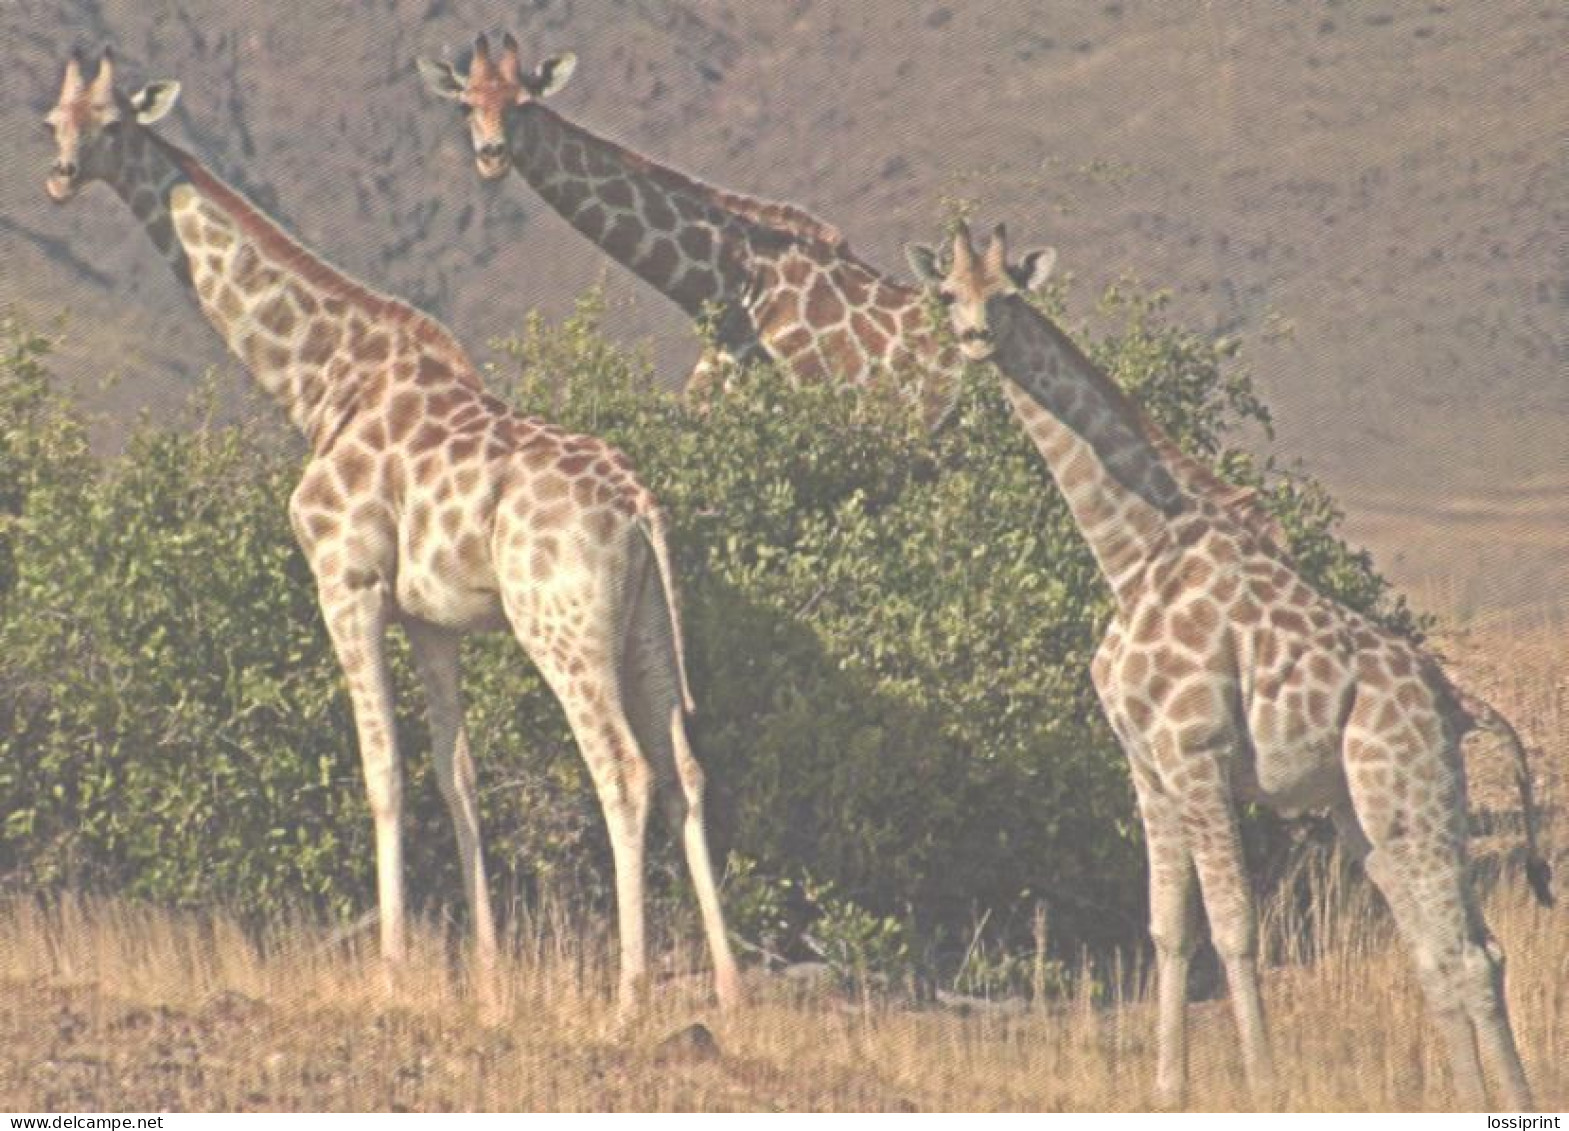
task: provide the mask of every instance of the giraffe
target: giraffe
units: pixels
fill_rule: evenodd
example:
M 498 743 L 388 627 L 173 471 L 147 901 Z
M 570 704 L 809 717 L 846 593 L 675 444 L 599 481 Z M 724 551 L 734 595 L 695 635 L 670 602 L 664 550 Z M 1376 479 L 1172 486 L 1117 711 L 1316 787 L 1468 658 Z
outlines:
M 543 100 L 563 87 L 577 67 L 573 53 L 553 56 L 525 74 L 520 67 L 517 41 L 508 33 L 495 59 L 484 35 L 477 38 L 466 76 L 447 62 L 417 61 L 427 85 L 437 96 L 459 102 L 467 116 L 479 174 L 488 179 L 502 178 L 511 167 L 580 232 L 679 306 L 690 318 L 710 324 L 714 339 L 686 383 L 687 395 L 699 400 L 710 392 L 733 363 L 771 359 L 798 381 L 865 385 L 881 372 L 917 377 L 916 395 L 928 426 L 938 427 L 951 409 L 963 367 L 958 353 L 934 330 L 918 290 L 884 275 L 855 256 L 837 229 L 789 204 L 767 202 L 711 186 L 605 139 L 558 115 Z
M 1549 871 L 1536 846 L 1535 812 L 1523 747 L 1509 724 L 1487 705 L 1454 687 L 1430 654 L 1308 587 L 1246 513 L 1240 517 L 1224 494 L 1186 484 L 1163 457 L 1143 411 L 1024 296 L 1048 276 L 1055 253 L 1038 251 L 1010 265 L 1001 225 L 981 253 L 961 225 L 946 266 L 930 247 L 908 248 L 912 265 L 943 303 L 965 356 L 992 363 L 1019 418 L 1046 462 L 1115 597 L 1114 619 L 1092 663 L 1092 679 L 1114 732 L 1126 751 L 1146 835 L 1158 1003 L 1157 1099 L 1167 1105 L 1184 1103 L 1186 1082 L 1185 1004 L 1194 873 L 1227 977 L 1248 1080 L 1260 1099 L 1272 1096 L 1275 1084 L 1258 983 L 1255 916 L 1238 834 L 1237 803 L 1252 799 L 1286 813 L 1327 809 L 1348 848 L 1382 892 L 1413 955 L 1433 1015 L 1447 1042 L 1460 1098 L 1473 1111 L 1487 1106 L 1478 1042 L 1502 1077 L 1504 1106 L 1533 1106 L 1502 996 L 1503 956 L 1481 917 L 1467 874 L 1465 788 L 1459 741 L 1471 728 L 1496 732 L 1513 748 L 1525 817 L 1529 881 L 1541 903 L 1550 904 Z
M 410 306 L 370 290 L 308 252 L 237 191 L 151 128 L 179 97 L 178 83 L 157 81 L 128 96 L 115 86 L 113 58 L 106 48 L 90 82 L 76 53 L 68 61 L 57 105 L 45 118 L 59 146 L 45 191 L 62 205 L 95 180 L 107 183 L 126 203 L 218 333 L 305 436 L 311 454 L 289 503 L 290 522 L 316 580 L 323 619 L 347 680 L 375 831 L 381 950 L 389 972 L 406 954 L 400 774 L 385 637 L 394 624 L 406 632 L 425 693 L 438 783 L 453 820 L 481 976 L 494 970 L 496 941 L 483 864 L 474 769 L 463 719 L 459 646 L 464 633 L 510 628 L 560 702 L 589 769 L 604 811 L 614 858 L 620 946 L 618 1002 L 625 1011 L 644 981 L 643 858 L 646 819 L 655 793 L 683 842 L 713 960 L 721 1004 L 739 1000 L 739 979 L 726 934 L 703 825 L 703 775 L 687 740 L 683 715 L 693 707 L 683 663 L 680 615 L 661 508 L 622 454 L 604 442 L 517 415 L 486 391 L 466 354 L 443 326 Z

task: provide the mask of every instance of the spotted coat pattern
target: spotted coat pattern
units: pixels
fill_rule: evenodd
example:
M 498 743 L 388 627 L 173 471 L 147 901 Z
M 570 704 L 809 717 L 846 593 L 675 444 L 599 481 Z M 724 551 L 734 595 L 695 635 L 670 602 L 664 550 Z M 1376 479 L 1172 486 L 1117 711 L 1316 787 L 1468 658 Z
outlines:
M 576 60 L 564 56 L 525 76 L 519 69 L 516 44 L 509 35 L 496 61 L 481 36 L 465 77 L 443 64 L 422 63 L 438 92 L 465 105 L 481 173 L 496 177 L 512 167 L 577 230 L 697 319 L 712 317 L 718 349 L 705 353 L 687 386 L 688 395 L 705 396 L 730 364 L 757 358 L 771 359 L 800 381 L 864 385 L 888 373 L 919 397 L 928 423 L 936 427 L 950 410 L 963 366 L 955 350 L 933 330 L 918 289 L 888 278 L 854 256 L 837 229 L 788 204 L 761 201 L 708 185 L 590 132 L 547 108 L 540 93 L 552 69 L 570 71 Z
M 408 634 L 427 695 L 438 780 L 454 821 L 481 964 L 492 965 L 496 943 L 481 854 L 475 776 L 462 719 L 457 643 L 466 631 L 510 628 L 560 700 L 599 791 L 615 858 L 622 952 L 621 1000 L 630 1003 L 645 970 L 642 883 L 644 826 L 656 791 L 683 839 L 725 1002 L 739 995 L 703 829 L 703 777 L 686 739 L 683 717 L 690 704 L 682 662 L 679 617 L 661 511 L 622 453 L 604 442 L 519 415 L 487 393 L 462 349 L 435 320 L 354 282 L 300 246 L 235 190 L 133 117 L 135 100 L 115 92 L 108 59 L 89 85 L 73 58 L 53 120 L 63 153 L 48 185 L 62 201 L 89 179 L 103 179 L 125 200 L 213 326 L 309 440 L 312 454 L 288 506 L 294 530 L 317 581 L 322 612 L 349 684 L 376 833 L 383 952 L 394 964 L 405 953 L 400 774 L 384 634 L 395 623 Z
M 1449 1047 L 1462 1102 L 1485 1107 L 1478 1041 L 1501 1076 L 1506 1105 L 1530 1106 L 1529 1094 L 1501 992 L 1503 959 L 1478 910 L 1467 874 L 1465 786 L 1458 739 L 1473 725 L 1501 732 L 1524 762 L 1517 736 L 1489 707 L 1465 698 L 1421 649 L 1312 589 L 1282 558 L 1267 531 L 1208 484 L 1182 482 L 1139 407 L 1019 292 L 1026 271 L 1008 265 L 1000 228 L 983 256 L 960 231 L 946 272 L 931 274 L 967 356 L 993 361 L 1023 425 L 1042 454 L 1116 597 L 1116 615 L 1091 669 L 1109 721 L 1128 755 L 1148 844 L 1152 933 L 1157 949 L 1159 988 L 1158 1094 L 1167 1103 L 1182 1103 L 1186 1077 L 1184 998 L 1192 937 L 1191 894 L 1195 875 L 1232 994 L 1248 1078 L 1262 1097 L 1274 1091 L 1273 1071 L 1258 987 L 1255 914 L 1238 832 L 1238 803 L 1255 800 L 1284 812 L 1329 810 L 1346 843 L 1387 898 Z M 1531 798 L 1526 791 L 1528 847 L 1535 854 Z M 1547 898 L 1545 865 L 1536 859 L 1538 895 Z M 934 263 L 929 250 L 911 261 Z

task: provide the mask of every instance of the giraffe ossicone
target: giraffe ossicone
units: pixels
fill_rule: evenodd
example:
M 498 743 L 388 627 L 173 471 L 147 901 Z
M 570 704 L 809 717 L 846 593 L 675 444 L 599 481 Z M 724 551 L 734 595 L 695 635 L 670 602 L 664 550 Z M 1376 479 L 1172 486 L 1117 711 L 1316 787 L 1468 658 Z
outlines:
M 177 84 L 153 84 L 129 97 L 117 90 L 107 51 L 89 82 L 79 56 L 68 61 L 57 104 L 47 117 L 59 149 L 45 188 L 61 204 L 90 182 L 104 181 L 126 202 L 216 330 L 306 436 L 312 453 L 288 507 L 294 530 L 316 579 L 323 618 L 348 682 L 376 836 L 383 956 L 395 964 L 405 952 L 401 784 L 385 633 L 400 624 L 408 637 L 427 698 L 437 781 L 453 820 L 480 967 L 493 967 L 496 942 L 480 842 L 479 809 L 460 692 L 459 641 L 467 631 L 510 629 L 564 708 L 603 805 L 614 858 L 620 938 L 619 1002 L 632 1005 L 646 971 L 643 882 L 645 826 L 656 793 L 683 842 L 724 1005 L 740 1000 L 739 978 L 727 937 L 704 831 L 703 775 L 687 740 L 683 715 L 692 706 L 684 669 L 679 608 L 661 509 L 621 453 L 607 444 L 516 413 L 487 393 L 463 349 L 436 320 L 358 283 L 303 248 L 239 193 L 148 127 L 173 106 Z
M 1343 841 L 1384 895 L 1408 948 L 1450 1056 L 1460 1100 L 1472 1111 L 1488 1106 L 1478 1044 L 1502 1082 L 1502 1106 L 1525 1110 L 1533 1106 L 1502 993 L 1502 955 L 1484 923 L 1469 879 L 1462 737 L 1471 728 L 1502 736 L 1516 758 L 1527 844 L 1527 878 L 1541 902 L 1550 903 L 1547 866 L 1536 846 L 1536 814 L 1524 748 L 1507 720 L 1454 686 L 1433 658 L 1417 646 L 1310 588 L 1284 558 L 1255 501 L 1181 464 L 1172 445 L 1134 402 L 1022 293 L 1039 282 L 1052 257 L 1042 254 L 1010 265 L 1000 225 L 982 253 L 961 225 L 945 265 L 930 248 L 910 248 L 911 265 L 940 296 L 965 356 L 993 364 L 1024 427 L 1046 462 L 1115 597 L 1115 614 L 1092 664 L 1093 683 L 1131 767 L 1148 849 L 1151 918 L 1158 982 L 1157 1097 L 1166 1104 L 1183 1103 L 1186 1085 L 1185 981 L 1192 947 L 1191 898 L 1195 872 L 1233 1002 L 1248 1080 L 1262 1099 L 1276 1087 L 1258 983 L 1255 912 L 1238 830 L 1238 804 L 1249 799 L 1286 812 L 1330 812 Z
M 477 38 L 466 74 L 444 61 L 417 60 L 430 91 L 464 107 L 479 174 L 492 179 L 514 169 L 572 226 L 675 303 L 696 322 L 709 326 L 714 339 L 686 384 L 688 396 L 705 397 L 733 364 L 770 359 L 799 382 L 862 386 L 888 374 L 918 399 L 926 422 L 934 428 L 947 417 L 957 393 L 963 362 L 930 323 L 919 290 L 886 276 L 854 256 L 839 230 L 793 205 L 757 199 L 712 186 L 590 132 L 547 107 L 543 100 L 564 85 L 577 65 L 572 54 L 555 56 L 527 72 L 521 67 L 516 40 L 508 33 L 496 54 L 485 36 Z

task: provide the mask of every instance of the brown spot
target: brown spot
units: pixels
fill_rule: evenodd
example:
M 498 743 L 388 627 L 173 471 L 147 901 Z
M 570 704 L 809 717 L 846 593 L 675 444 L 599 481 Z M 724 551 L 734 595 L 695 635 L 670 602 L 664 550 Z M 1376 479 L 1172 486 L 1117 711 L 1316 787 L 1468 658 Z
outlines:
M 668 231 L 674 227 L 678 216 L 661 194 L 646 187 L 640 193 L 642 200 L 642 213 L 648 224 L 659 230 Z
M 439 419 L 443 419 L 460 405 L 468 401 L 470 395 L 468 391 L 460 387 L 456 387 L 443 390 L 430 395 L 426 403 L 427 414 Z
M 613 208 L 624 210 L 632 209 L 636 203 L 632 189 L 629 183 L 623 179 L 612 179 L 599 185 L 596 195 L 604 204 Z
M 296 315 L 285 294 L 279 293 L 260 305 L 256 311 L 256 318 L 266 329 L 280 336 L 286 336 L 293 331 L 296 321 Z
M 804 287 L 812 272 L 812 263 L 797 253 L 785 259 L 780 268 L 784 282 L 792 287 L 799 288 Z
M 1202 651 L 1221 624 L 1221 616 L 1208 601 L 1194 601 L 1187 607 L 1172 614 L 1172 633 L 1180 643 L 1195 651 Z
M 233 288 L 226 285 L 219 290 L 214 305 L 218 312 L 226 319 L 235 320 L 241 317 L 244 311 L 244 307 L 238 295 Z
M 716 296 L 718 292 L 718 280 L 712 270 L 690 267 L 670 290 L 671 298 L 686 307 L 694 307 Z
M 593 505 L 597 500 L 597 485 L 592 479 L 581 478 L 573 481 L 572 495 L 574 502 L 580 507 L 587 507 Z
M 457 555 L 464 572 L 472 577 L 476 574 L 483 573 L 488 562 L 488 556 L 484 540 L 477 534 L 471 533 L 464 536 L 457 545 Z
M 1277 628 L 1284 632 L 1300 636 L 1306 635 L 1309 630 L 1308 622 L 1299 612 L 1286 608 L 1275 608 L 1270 615 L 1270 621 Z
M 410 443 L 411 449 L 417 453 L 425 451 L 445 443 L 449 436 L 447 429 L 434 421 L 426 419 L 415 433 Z
M 875 327 L 870 319 L 862 311 L 856 311 L 852 315 L 851 324 L 852 329 L 865 352 L 874 357 L 880 357 L 888 344 L 888 337 Z
M 480 478 L 480 470 L 471 465 L 462 467 L 458 470 L 454 478 L 455 485 L 459 493 L 467 495 L 473 491 Z
M 304 479 L 296 496 L 298 503 L 304 507 L 318 509 L 335 510 L 342 506 L 342 498 L 335 484 L 324 474 L 317 474 Z
M 304 315 L 308 316 L 315 313 L 318 307 L 316 299 L 311 291 L 295 282 L 291 281 L 286 288 L 286 293 L 294 304 Z
M 592 461 L 592 455 L 583 453 L 564 456 L 557 465 L 559 471 L 568 476 L 576 476 L 582 473 Z
M 336 517 L 329 514 L 316 512 L 307 516 L 305 520 L 306 534 L 309 541 L 313 544 L 321 541 L 336 534 L 339 528 L 339 523 Z
M 541 503 L 549 503 L 565 498 L 569 492 L 570 484 L 565 477 L 557 474 L 549 473 L 538 478 L 534 483 L 533 492 L 535 499 Z
M 1168 649 L 1163 649 L 1154 654 L 1154 668 L 1161 675 L 1174 681 L 1180 680 L 1201 671 L 1200 665 L 1185 655 Z
M 339 453 L 335 461 L 338 472 L 346 490 L 352 494 L 357 493 L 369 484 L 374 467 L 372 459 L 357 448 L 347 447 Z
M 325 361 L 337 347 L 340 337 L 339 329 L 331 322 L 321 319 L 316 319 L 310 323 L 300 351 L 300 360 L 312 364 L 319 364 Z
M 616 217 L 600 241 L 605 251 L 614 258 L 623 262 L 631 262 L 642 238 L 643 232 L 642 226 L 633 216 L 622 214 Z
M 591 195 L 588 186 L 581 180 L 569 179 L 554 187 L 552 201 L 565 216 L 572 217 Z
M 450 539 L 456 537 L 463 525 L 463 513 L 460 507 L 450 505 L 442 510 L 440 516 L 440 524 L 446 537 Z
M 1396 678 L 1403 678 L 1412 674 L 1413 666 L 1411 655 L 1405 648 L 1398 646 L 1390 650 L 1389 663 L 1391 671 Z
M 354 355 L 362 361 L 374 363 L 385 360 L 390 355 L 390 340 L 388 335 L 384 333 L 375 333 L 369 335 L 356 343 L 353 348 Z
M 235 254 L 232 274 L 233 282 L 243 291 L 248 293 L 255 290 L 273 274 L 257 252 L 253 244 L 243 242 Z
M 419 358 L 415 378 L 416 383 L 422 386 L 445 384 L 452 380 L 453 372 L 449 365 L 430 355 L 422 353 Z M 447 410 L 443 408 L 440 414 L 444 415 Z
M 776 340 L 773 345 L 780 355 L 788 357 L 810 346 L 814 340 L 814 334 L 804 326 L 796 326 Z
M 530 527 L 536 530 L 546 530 L 560 527 L 565 523 L 570 512 L 567 503 L 559 503 L 553 505 L 535 508 L 530 511 L 528 519 Z
M 1249 598 L 1245 597 L 1232 611 L 1232 616 L 1240 623 L 1246 625 L 1253 624 L 1259 621 L 1261 617 L 1261 609 Z
M 1154 641 L 1160 637 L 1162 626 L 1162 611 L 1154 605 L 1148 605 L 1141 613 L 1133 631 L 1132 637 L 1136 642 L 1149 643 Z
M 814 282 L 806 297 L 805 316 L 808 324 L 818 329 L 838 323 L 845 316 L 845 308 L 843 302 L 826 276 L 819 276 Z
M 670 279 L 679 266 L 679 257 L 671 240 L 662 238 L 655 240 L 648 254 L 643 259 L 639 271 L 649 282 L 657 287 L 663 287 Z
M 713 251 L 713 238 L 707 226 L 692 225 L 685 228 L 680 232 L 678 239 L 681 250 L 691 259 L 705 262 L 711 259 Z
M 387 412 L 387 417 L 390 439 L 394 442 L 400 442 L 411 433 L 422 413 L 422 399 L 418 394 L 405 391 L 397 394 L 392 400 Z
M 452 462 L 457 463 L 462 463 L 472 459 L 478 452 L 482 440 L 476 435 L 463 435 L 453 441 L 449 448 L 449 455 Z

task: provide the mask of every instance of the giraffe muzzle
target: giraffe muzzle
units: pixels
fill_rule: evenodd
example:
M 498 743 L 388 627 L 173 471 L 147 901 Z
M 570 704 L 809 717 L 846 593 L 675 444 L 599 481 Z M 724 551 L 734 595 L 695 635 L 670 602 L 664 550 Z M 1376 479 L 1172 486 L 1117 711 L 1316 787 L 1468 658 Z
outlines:
M 46 194 L 56 203 L 64 203 L 74 196 L 80 186 L 79 177 L 79 166 L 74 163 L 57 162 L 51 168 L 45 183 Z
M 476 165 L 481 175 L 489 180 L 505 175 L 509 165 L 505 143 L 490 143 L 476 149 Z

